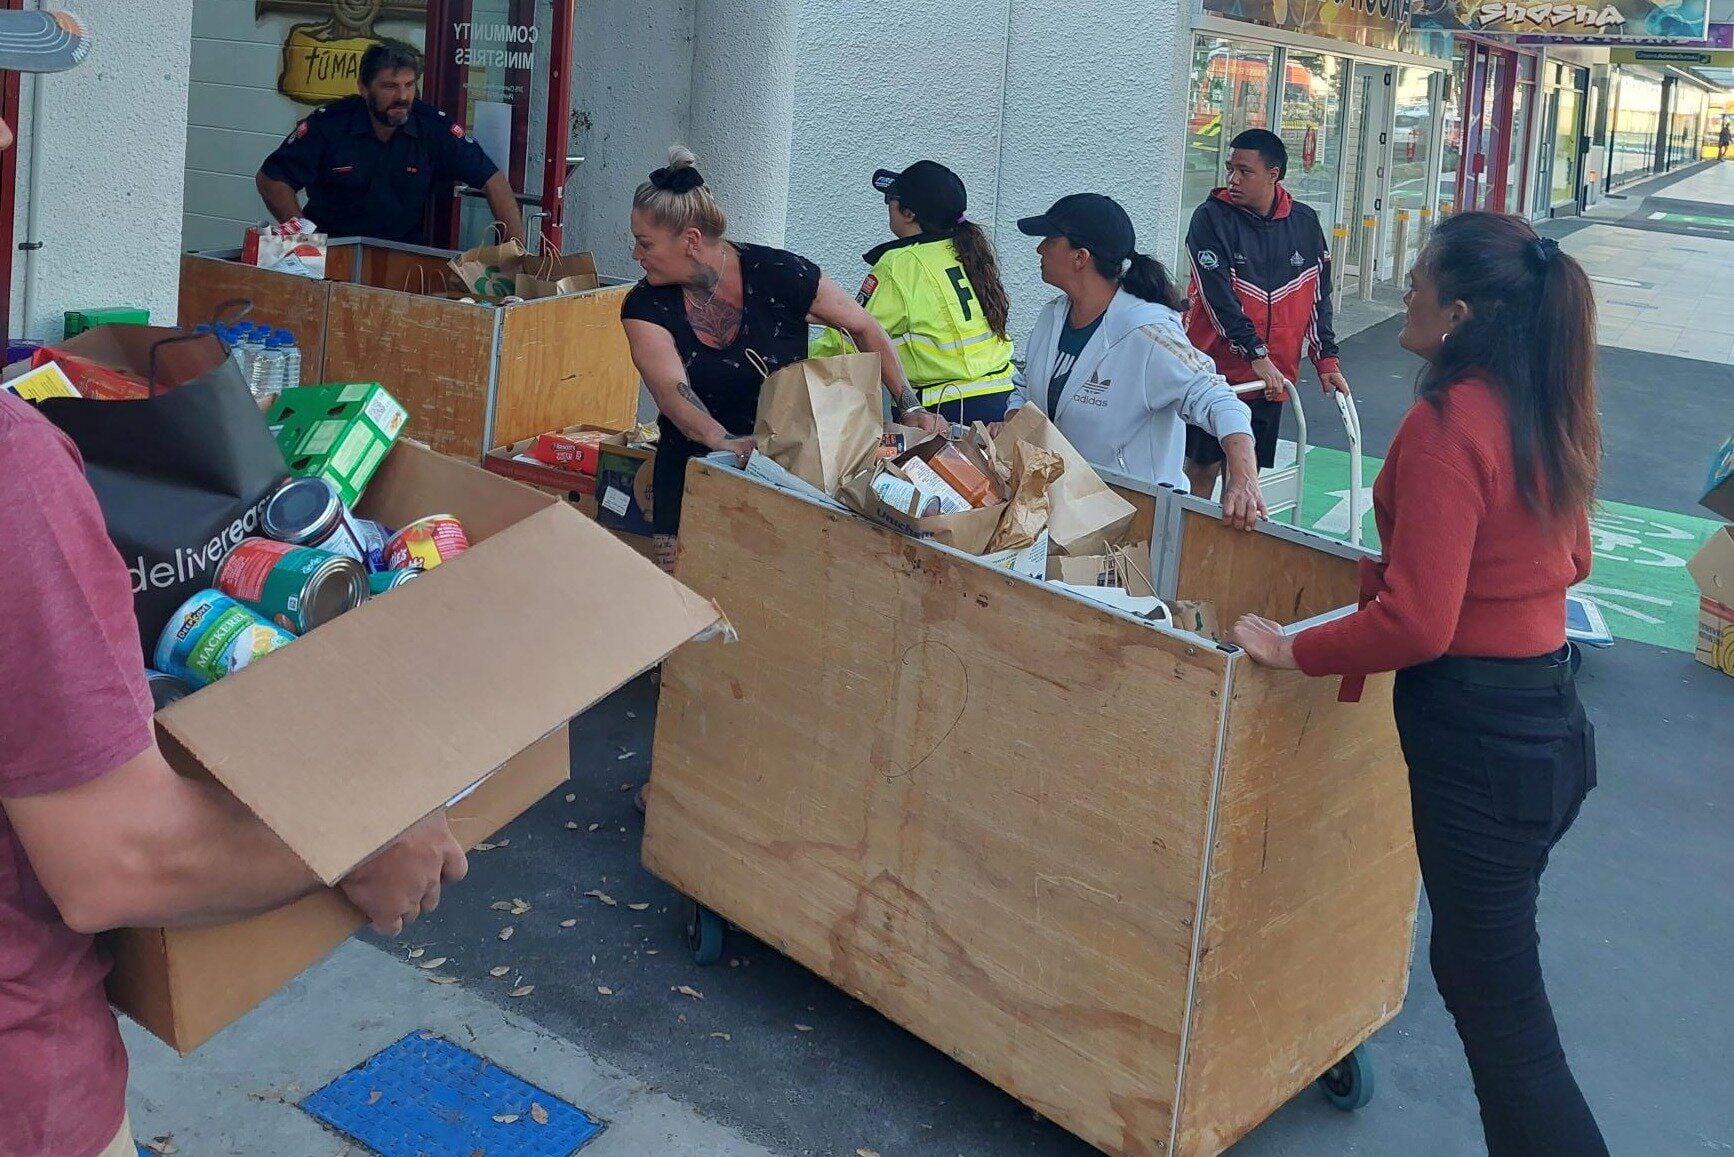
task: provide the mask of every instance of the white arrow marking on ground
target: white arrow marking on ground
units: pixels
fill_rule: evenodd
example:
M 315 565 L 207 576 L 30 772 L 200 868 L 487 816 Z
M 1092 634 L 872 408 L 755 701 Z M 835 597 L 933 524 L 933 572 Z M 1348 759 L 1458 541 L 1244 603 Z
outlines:
M 1608 597 L 1635 600 L 1664 608 L 1671 608 L 1676 605 L 1672 600 L 1615 588 L 1605 588 L 1588 584 L 1581 584 L 1573 588 L 1573 593 L 1582 595 L 1601 610 L 1617 612 L 1652 626 L 1662 625 L 1663 620 L 1614 602 L 1606 601 Z
M 1330 536 L 1347 538 L 1351 530 L 1350 519 L 1350 500 L 1351 490 L 1345 489 L 1338 491 L 1328 492 L 1328 496 L 1339 500 L 1333 508 L 1312 525 L 1313 530 Z M 1360 503 L 1363 511 L 1371 509 L 1372 495 L 1372 487 L 1362 487 Z

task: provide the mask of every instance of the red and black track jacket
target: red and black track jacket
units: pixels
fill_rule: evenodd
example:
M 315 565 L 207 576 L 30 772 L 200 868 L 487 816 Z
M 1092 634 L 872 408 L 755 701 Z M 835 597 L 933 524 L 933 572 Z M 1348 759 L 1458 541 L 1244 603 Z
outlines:
M 1303 348 L 1320 375 L 1339 370 L 1333 324 L 1330 253 L 1316 211 L 1296 200 L 1279 184 L 1271 214 L 1266 218 L 1229 200 L 1225 189 L 1217 189 L 1193 214 L 1186 240 L 1192 269 L 1186 330 L 1192 343 L 1212 357 L 1220 374 L 1236 385 L 1258 380 L 1251 367 L 1255 345 L 1266 345 L 1271 362 L 1291 381 L 1297 380 Z

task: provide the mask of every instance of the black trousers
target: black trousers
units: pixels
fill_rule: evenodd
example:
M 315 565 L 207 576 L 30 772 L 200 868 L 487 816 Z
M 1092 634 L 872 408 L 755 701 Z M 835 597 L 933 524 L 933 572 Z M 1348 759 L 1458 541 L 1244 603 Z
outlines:
M 1490 1157 L 1597 1157 L 1608 1153 L 1599 1128 L 1568 1066 L 1543 983 L 1536 918 L 1539 883 L 1551 849 L 1573 822 L 1595 778 L 1594 732 L 1579 701 L 1565 650 L 1525 661 L 1445 658 L 1397 674 L 1394 713 L 1410 775 L 1414 829 L 1423 881 L 1433 917 L 1430 957 L 1434 977 L 1466 1050 Z

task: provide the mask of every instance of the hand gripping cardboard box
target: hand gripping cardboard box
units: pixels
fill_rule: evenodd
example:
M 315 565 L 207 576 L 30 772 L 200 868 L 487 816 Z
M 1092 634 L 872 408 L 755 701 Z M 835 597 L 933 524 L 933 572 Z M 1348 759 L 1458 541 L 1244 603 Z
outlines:
M 166 756 L 181 774 L 213 778 L 271 827 L 328 886 L 422 817 L 473 787 L 451 810 L 454 829 L 467 847 L 485 839 L 567 778 L 567 721 L 687 642 L 721 626 L 720 613 L 560 500 L 405 441 L 393 447 L 359 507 L 360 514 L 396 526 L 431 513 L 453 513 L 465 524 L 473 545 L 468 552 L 156 715 L 157 733 Z M 205 929 L 133 929 L 114 934 L 110 997 L 120 1009 L 182 1053 L 193 1050 L 327 954 L 364 923 L 334 888 L 253 919 Z

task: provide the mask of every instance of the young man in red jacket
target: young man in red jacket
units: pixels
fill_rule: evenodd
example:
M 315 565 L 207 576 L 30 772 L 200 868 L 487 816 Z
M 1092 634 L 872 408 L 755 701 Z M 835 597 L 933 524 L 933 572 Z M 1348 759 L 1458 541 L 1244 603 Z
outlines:
M 1251 128 L 1232 139 L 1226 184 L 1194 212 L 1186 239 L 1192 270 L 1186 333 L 1193 344 L 1211 356 L 1219 373 L 1235 386 L 1262 387 L 1262 396 L 1244 397 L 1252 411 L 1258 465 L 1264 470 L 1274 466 L 1283 399 L 1298 375 L 1303 350 L 1312 359 L 1325 393 L 1350 393 L 1339 366 L 1333 324 L 1330 252 L 1316 211 L 1294 199 L 1282 185 L 1288 162 L 1286 147 L 1276 133 Z M 1201 429 L 1188 427 L 1186 472 L 1194 495 L 1213 496 L 1225 458 L 1219 441 Z

